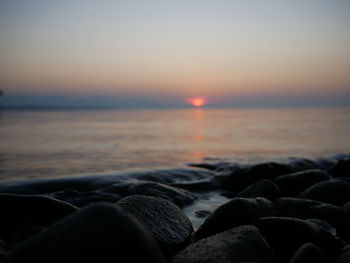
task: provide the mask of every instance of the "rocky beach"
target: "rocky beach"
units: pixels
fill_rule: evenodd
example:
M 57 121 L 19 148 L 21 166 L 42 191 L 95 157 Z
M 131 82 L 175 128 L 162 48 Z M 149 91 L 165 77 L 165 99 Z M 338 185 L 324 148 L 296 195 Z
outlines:
M 291 158 L 283 162 L 271 161 L 246 165 L 228 162 L 191 164 L 189 168 L 154 170 L 102 175 L 4 181 L 0 181 L 0 202 L 2 210 L 0 220 L 0 262 L 193 262 L 336 262 L 341 263 L 350 262 L 350 159 L 348 155 L 339 155 L 334 158 L 305 159 Z

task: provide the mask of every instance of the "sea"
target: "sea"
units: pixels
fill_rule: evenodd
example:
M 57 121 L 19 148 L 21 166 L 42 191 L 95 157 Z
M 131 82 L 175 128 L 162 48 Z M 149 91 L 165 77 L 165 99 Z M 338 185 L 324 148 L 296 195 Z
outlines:
M 96 110 L 0 110 L 0 180 L 10 180 L 97 174 L 150 169 L 184 167 L 191 163 L 228 161 L 241 162 L 255 162 L 261 160 L 280 159 L 291 157 L 313 158 L 324 157 L 350 152 L 350 108 L 244 109 L 217 109 L 198 108 L 194 109 Z

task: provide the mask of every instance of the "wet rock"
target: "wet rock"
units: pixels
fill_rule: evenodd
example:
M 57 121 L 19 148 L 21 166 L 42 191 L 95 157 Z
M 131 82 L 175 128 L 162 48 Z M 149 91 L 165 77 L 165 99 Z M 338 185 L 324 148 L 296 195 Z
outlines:
M 341 206 L 350 201 L 350 183 L 338 180 L 327 180 L 329 181 L 324 181 L 316 184 L 310 187 L 300 194 L 300 197 L 306 199 L 316 200 L 336 205 Z
M 154 238 L 166 254 L 170 255 L 184 247 L 190 241 L 193 230 L 192 224 L 182 210 L 171 202 L 161 198 L 145 196 L 134 195 L 121 199 L 118 203 L 124 210 L 130 213 L 134 216 L 148 229 L 149 229 Z
M 217 190 L 219 189 L 221 185 L 217 177 L 211 177 L 213 178 L 208 178 L 206 179 L 183 182 L 171 184 L 171 186 L 188 190 L 194 192 L 210 191 Z
M 202 169 L 193 169 L 178 168 L 174 169 L 164 169 L 149 171 L 139 172 L 135 173 L 134 178 L 141 181 L 149 181 L 161 183 L 166 184 L 170 184 L 187 181 L 200 180 L 213 177 L 215 173 L 211 171 Z
M 312 243 L 307 243 L 303 245 L 294 253 L 294 254 L 289 262 L 292 263 L 309 263 L 313 262 L 322 263 L 327 263 L 328 261 L 326 254 L 322 251 L 319 247 Z
M 288 261 L 297 249 L 305 243 L 314 243 L 327 253 L 331 258 L 338 254 L 343 244 L 328 232 L 319 227 L 314 223 L 301 219 L 282 217 L 265 217 L 260 219 L 258 227 L 262 234 L 266 239 L 278 257 L 279 261 Z
M 267 179 L 263 179 L 247 187 L 237 194 L 236 197 L 250 198 L 263 197 L 272 201 L 280 197 L 281 197 L 281 193 L 279 189 L 273 181 Z
M 26 228 L 34 226 L 48 226 L 78 210 L 76 207 L 70 204 L 53 198 L 42 196 L 32 196 L 8 194 L 0 194 L 0 207 L 1 211 L 0 222 L 0 230 L 1 236 L 6 243 L 8 243 L 16 232 L 20 231 Z
M 190 263 L 201 262 L 219 262 L 223 263 L 228 262 L 273 262 L 273 252 L 268 244 L 256 227 L 247 225 L 246 226 L 242 226 L 231 229 L 207 238 L 202 239 L 195 243 L 190 245 L 174 257 L 172 261 L 174 263 L 186 262 Z
M 228 189 L 236 194 L 242 190 L 246 187 L 259 180 L 264 179 L 271 179 L 276 177 L 282 175 L 294 172 L 299 170 L 298 168 L 291 166 L 287 164 L 283 164 L 271 162 L 264 163 L 255 165 L 248 167 L 233 167 L 228 175 L 222 179 L 222 183 L 224 188 Z
M 96 191 L 81 192 L 77 190 L 69 189 L 68 189 L 48 194 L 48 196 L 64 201 L 68 202 L 78 207 L 82 207 L 95 202 L 109 202 L 114 203 L 120 200 L 121 198 L 118 194 L 107 193 Z
M 343 215 L 344 211 L 340 207 L 318 201 L 305 199 L 295 198 L 281 198 L 274 201 L 273 206 L 272 215 L 279 217 L 293 217 L 303 219 L 307 219 L 316 218 L 324 220 L 330 223 L 331 225 L 336 226 L 339 221 Z
M 274 179 L 274 181 L 277 185 L 282 193 L 286 196 L 295 196 L 309 187 L 319 182 L 330 179 L 330 176 L 325 171 L 314 169 L 310 169 L 312 170 L 307 170 L 295 173 L 279 176 Z
M 129 185 L 128 190 L 129 194 L 134 195 L 134 194 L 139 195 L 151 196 L 163 198 L 168 200 L 174 203 L 180 207 L 183 207 L 192 203 L 198 198 L 190 192 L 183 189 L 178 188 L 166 185 L 160 183 L 148 182 L 141 182 L 139 183 L 134 183 Z
M 104 204 L 94 204 L 86 207 L 56 223 L 45 230 L 21 243 L 12 250 L 8 256 L 8 262 L 34 262 L 38 263 L 45 262 L 58 263 L 65 262 L 67 263 L 80 262 L 165 262 L 160 250 L 156 242 L 151 236 L 149 232 L 133 217 L 114 205 Z
M 207 210 L 197 210 L 199 211 L 195 211 L 195 215 L 199 218 L 204 218 L 210 215 L 211 212 Z
M 336 236 L 336 230 L 331 224 L 324 220 L 320 219 L 313 218 L 311 219 L 307 219 L 306 221 L 316 224 L 317 226 L 321 228 L 325 231 L 330 233 L 335 236 Z
M 350 158 L 347 158 L 340 160 L 329 169 L 329 173 L 330 173 L 336 177 L 350 177 Z
M 213 235 L 219 233 L 228 229 L 236 227 L 242 225 L 249 225 L 247 224 L 255 225 L 259 221 L 260 217 L 270 215 L 272 204 L 270 201 L 264 198 L 235 198 L 215 210 L 214 210 L 201 226 L 195 234 L 195 238 L 199 239 Z
M 202 168 L 207 170 L 214 171 L 216 170 L 218 166 L 217 164 L 205 163 L 189 163 L 191 164 L 187 164 L 192 167 Z
M 303 171 L 303 170 L 318 169 L 323 169 L 318 160 L 315 161 L 313 160 L 302 158 L 291 157 L 289 158 L 288 159 L 288 164 L 293 167 L 294 170 Z

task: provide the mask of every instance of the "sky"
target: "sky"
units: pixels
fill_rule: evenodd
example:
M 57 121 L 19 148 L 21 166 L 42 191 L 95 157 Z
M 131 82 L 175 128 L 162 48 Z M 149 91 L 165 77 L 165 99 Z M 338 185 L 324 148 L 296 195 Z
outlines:
M 95 99 L 102 105 L 148 105 L 179 106 L 186 105 L 188 98 L 203 97 L 209 105 L 223 106 L 295 105 L 315 105 L 319 104 L 350 105 L 350 0 L 299 0 L 291 1 L 269 0 L 211 0 L 144 1 L 128 0 L 123 1 L 101 0 L 0 0 L 0 88 L 4 93 L 0 102 L 30 104 L 65 104 L 69 100 L 72 105 L 93 104 Z

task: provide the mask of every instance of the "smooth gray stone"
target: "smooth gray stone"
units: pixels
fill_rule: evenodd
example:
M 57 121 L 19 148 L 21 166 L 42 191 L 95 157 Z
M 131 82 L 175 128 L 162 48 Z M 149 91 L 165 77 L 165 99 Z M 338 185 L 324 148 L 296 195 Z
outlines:
M 314 243 L 327 253 L 328 256 L 333 257 L 339 253 L 343 244 L 340 240 L 336 239 L 333 235 L 316 224 L 306 220 L 284 217 L 262 217 L 259 222 L 258 227 L 260 231 L 275 252 L 279 261 L 283 262 L 288 261 L 299 247 L 306 243 Z
M 262 179 L 251 185 L 247 187 L 237 194 L 236 197 L 251 198 L 262 197 L 268 199 L 272 201 L 280 197 L 281 197 L 281 193 L 279 189 L 275 183 L 271 180 L 266 179 Z
M 315 218 L 324 220 L 331 224 L 331 225 L 336 226 L 339 221 L 343 216 L 344 212 L 341 207 L 326 203 L 318 201 L 306 199 L 296 198 L 290 198 L 281 198 L 274 201 L 273 204 L 272 215 L 279 217 L 293 217 L 303 219 L 310 219 Z
M 303 245 L 295 252 L 290 261 L 290 263 L 327 263 L 328 259 L 326 255 L 319 247 L 312 243 L 306 243 Z
M 136 195 L 134 195 L 121 199 L 117 204 L 120 206 L 126 211 L 130 213 L 138 219 L 151 233 L 165 253 L 169 255 L 179 250 L 189 243 L 193 229 L 192 225 L 188 218 L 181 209 L 171 202 L 162 198 Z
M 192 203 L 197 199 L 196 195 L 186 190 L 171 186 L 159 183 L 151 182 L 138 182 L 140 183 L 134 183 L 130 184 L 127 188 L 128 194 L 133 195 L 141 195 L 158 197 L 166 199 L 172 202 L 180 207 L 183 207 Z
M 78 208 L 68 203 L 50 197 L 42 196 L 6 194 L 0 194 L 0 207 L 1 211 L 0 222 L 0 236 L 7 244 L 16 233 L 17 232 L 23 230 L 23 229 L 35 226 L 48 226 L 57 221 L 77 211 Z
M 241 226 L 219 233 L 219 234 L 202 239 L 195 243 L 190 245 L 178 254 L 173 257 L 172 263 L 214 263 L 218 262 L 222 263 L 237 262 L 255 262 L 268 263 L 273 262 L 274 254 L 269 245 L 256 227 L 249 225 Z
M 350 201 L 350 183 L 339 180 L 330 180 L 326 181 L 323 181 L 314 185 L 310 187 L 300 194 L 300 198 L 315 200 L 336 205 L 341 206 Z
M 273 162 L 267 162 L 265 163 L 257 164 L 252 166 L 244 167 L 235 166 L 229 169 L 224 169 L 223 174 L 226 175 L 222 177 L 222 186 L 226 189 L 230 190 L 235 195 L 246 187 L 262 179 L 272 179 L 278 176 L 295 172 L 302 170 L 301 168 L 289 164 L 285 164 Z
M 341 160 L 340 160 L 329 169 L 329 173 L 330 173 L 336 177 L 350 177 L 350 159 L 349 157 Z
M 283 195 L 290 196 L 295 196 L 309 187 L 319 182 L 324 181 L 330 179 L 330 175 L 324 171 L 316 169 L 307 170 L 294 173 L 280 176 L 274 178 L 274 182 L 276 183 Z
M 199 228 L 195 234 L 195 238 L 199 239 L 213 235 L 231 228 L 236 227 L 242 225 L 249 225 L 247 224 L 255 225 L 259 221 L 260 217 L 270 215 L 272 206 L 272 202 L 264 198 L 235 198 L 213 211 L 205 221 Z
M 12 250 L 7 258 L 10 263 L 32 262 L 41 263 L 71 263 L 79 262 L 90 263 L 103 262 L 107 263 L 118 262 L 166 262 L 156 242 L 139 221 L 115 205 L 105 204 L 100 203 L 87 206 L 70 216 L 56 223 L 45 230 L 21 243 Z

